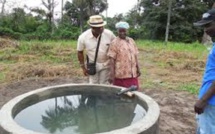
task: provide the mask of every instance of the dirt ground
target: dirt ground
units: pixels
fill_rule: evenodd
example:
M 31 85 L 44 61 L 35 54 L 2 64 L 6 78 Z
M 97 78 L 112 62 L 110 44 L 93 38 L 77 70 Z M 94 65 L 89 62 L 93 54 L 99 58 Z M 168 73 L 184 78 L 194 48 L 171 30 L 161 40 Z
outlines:
M 186 92 L 182 92 L 163 89 L 142 89 L 142 91 L 146 94 L 150 96 L 157 101 L 159 105 L 161 110 L 160 123 L 160 134 L 194 134 L 195 132 L 195 120 L 194 118 L 195 116 L 193 112 L 193 104 L 195 100 L 195 99 L 194 95 L 192 95 Z M 33 79 L 25 80 L 18 82 L 5 85 L 0 87 L 0 107 L 2 107 L 4 103 L 5 103 L 11 99 L 16 96 L 38 88 L 54 85 L 69 83 L 82 83 L 87 81 L 86 78 L 67 79 L 65 78 L 57 78 L 53 79 Z
M 142 74 L 140 78 L 141 91 L 156 100 L 160 107 L 161 112 L 160 119 L 160 134 L 194 134 L 196 125 L 195 120 L 195 115 L 193 110 L 193 106 L 196 99 L 196 95 L 191 94 L 186 91 L 176 90 L 179 86 L 184 84 L 200 86 L 201 82 L 201 79 L 205 63 L 204 59 L 200 60 L 194 56 L 193 56 L 188 53 L 173 52 L 169 53 L 165 53 L 165 51 L 161 51 L 144 49 L 140 51 L 139 60 Z M 45 68 L 43 74 L 50 74 L 46 71 L 53 71 L 53 76 L 47 77 L 42 75 L 38 77 L 33 77 L 34 73 L 30 74 L 28 73 L 25 79 L 25 75 L 20 69 L 25 70 L 29 68 L 25 64 L 18 66 L 18 71 L 13 73 L 21 75 L 23 80 L 18 80 L 15 82 L 10 82 L 6 84 L 0 84 L 0 108 L 7 102 L 11 99 L 16 96 L 38 88 L 54 85 L 70 83 L 83 83 L 87 81 L 87 78 L 75 75 L 69 74 L 70 67 L 62 67 L 58 70 L 50 70 L 46 66 L 40 65 L 40 68 Z M 35 72 L 38 66 L 34 65 L 34 68 L 30 67 L 31 71 L 30 72 Z M 62 76 L 65 74 L 59 72 L 63 72 L 72 77 Z

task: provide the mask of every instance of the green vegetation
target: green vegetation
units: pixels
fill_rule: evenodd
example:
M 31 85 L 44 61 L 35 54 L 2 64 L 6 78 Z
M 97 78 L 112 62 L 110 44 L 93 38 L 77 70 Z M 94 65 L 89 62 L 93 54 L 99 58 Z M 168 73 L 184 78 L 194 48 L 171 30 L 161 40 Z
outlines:
M 4 72 L 3 74 L 1 71 L 0 76 L 0 81 L 3 81 L 5 78 Z
M 201 82 L 201 79 L 204 69 L 205 62 L 208 51 L 203 45 L 196 43 L 189 44 L 181 43 L 170 42 L 166 45 L 162 42 L 157 41 L 137 40 L 136 42 L 138 46 L 139 50 L 139 60 L 142 74 L 140 78 L 140 84 L 142 88 L 151 88 L 155 89 L 157 88 L 166 89 L 185 90 L 191 93 L 196 93 Z M 0 64 L 0 82 L 2 83 L 21 80 L 26 79 L 33 77 L 39 77 L 43 78 L 54 77 L 83 77 L 82 72 L 79 66 L 77 58 L 76 49 L 76 41 L 63 40 L 61 41 L 35 41 L 21 41 L 16 43 L 19 45 L 11 45 L 11 42 L 5 46 L 0 50 L 0 58 L 2 62 Z
M 49 3 L 51 2 L 47 0 L 43 0 L 45 4 L 43 3 L 41 7 L 33 8 L 28 7 L 20 8 L 15 8 L 11 9 L 12 12 L 5 14 L 4 8 L 0 14 L 0 36 L 9 37 L 14 39 L 23 40 L 71 40 L 77 40 L 79 34 L 88 28 L 87 22 L 90 15 L 101 14 L 108 8 L 108 4 L 106 0 L 75 0 L 66 2 L 63 9 L 64 13 L 62 17 L 54 20 L 52 16 L 55 16 L 54 9 L 55 4 Z M 113 17 L 108 17 L 104 19 L 108 22 L 106 27 L 115 32 L 115 24 L 119 21 L 125 21 L 129 22 L 130 26 L 130 36 L 135 39 L 154 40 L 158 40 L 163 41 L 165 37 L 165 33 L 166 29 L 169 0 L 164 0 L 160 1 L 156 0 L 138 0 L 137 4 L 125 15 L 121 14 L 116 15 Z M 214 2 L 210 0 L 209 1 L 205 0 L 202 2 L 199 0 L 172 0 L 172 6 L 170 23 L 169 34 L 169 40 L 175 42 L 183 42 L 190 43 L 195 42 L 201 40 L 203 30 L 199 28 L 193 26 L 193 22 L 199 20 L 202 15 L 206 10 L 211 8 Z M 29 13 L 25 12 L 26 10 L 30 11 Z M 159 4 L 155 4 L 157 1 Z M 48 10 L 44 10 L 45 7 Z M 8 1 L 6 0 L 6 5 Z M 55 0 L 52 1 L 56 2 Z
M 200 44 L 201 43 L 196 42 L 192 43 L 186 43 L 172 42 L 168 42 L 168 43 L 166 46 L 164 42 L 156 41 L 149 41 L 137 40 L 136 43 L 138 46 L 139 47 L 147 47 L 151 49 L 163 49 L 171 51 L 175 51 L 188 52 L 201 52 L 205 50 L 206 50 L 205 46 Z
M 195 84 L 196 83 L 188 83 L 183 85 L 182 84 L 179 88 L 178 86 L 178 90 L 182 90 L 187 91 L 193 94 L 197 94 L 200 88 L 200 86 Z

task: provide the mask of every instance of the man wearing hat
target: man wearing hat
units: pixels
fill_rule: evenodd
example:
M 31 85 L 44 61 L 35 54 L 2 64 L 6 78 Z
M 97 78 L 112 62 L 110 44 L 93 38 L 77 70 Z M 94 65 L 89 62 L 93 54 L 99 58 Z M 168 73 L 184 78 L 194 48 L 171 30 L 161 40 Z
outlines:
M 213 43 L 213 46 L 208 56 L 208 57 L 203 78 L 202 83 L 202 85 L 199 92 L 198 99 L 195 104 L 194 106 L 194 110 L 197 115 L 197 121 L 198 125 L 197 134 L 215 134 L 215 43 Z M 212 39 L 213 40 L 215 36 L 215 9 L 211 9 L 202 15 L 202 20 L 199 21 L 194 23 L 194 26 L 199 26 L 203 27 L 205 31 Z
M 106 26 L 106 21 L 103 21 L 103 18 L 99 15 L 94 15 L 89 18 L 88 23 L 91 28 L 84 32 L 79 36 L 77 45 L 78 57 L 79 62 L 82 69 L 85 76 L 89 76 L 89 82 L 93 84 L 108 84 L 110 66 L 109 68 L 109 59 L 107 55 L 107 50 L 108 52 L 109 45 L 115 37 L 115 35 L 110 30 L 104 29 L 105 24 Z M 87 69 L 89 68 L 87 68 L 85 63 L 94 63 L 95 59 L 95 57 L 97 57 L 95 65 L 96 67 L 96 74 L 90 75 Z M 84 49 L 87 56 L 86 60 L 85 61 L 84 54 Z M 96 49 L 98 49 L 97 56 L 96 55 Z M 98 44 L 100 46 L 97 48 Z
M 138 80 L 137 76 L 138 77 L 140 76 L 140 72 L 137 58 L 138 50 L 135 41 L 131 38 L 127 36 L 127 31 L 129 28 L 129 24 L 126 22 L 121 21 L 116 24 L 116 28 L 118 33 L 118 35 L 110 45 L 110 47 L 108 53 L 109 58 L 110 56 L 111 73 L 110 82 L 114 84 L 115 85 L 125 87 L 137 86 L 137 88 L 139 87 Z

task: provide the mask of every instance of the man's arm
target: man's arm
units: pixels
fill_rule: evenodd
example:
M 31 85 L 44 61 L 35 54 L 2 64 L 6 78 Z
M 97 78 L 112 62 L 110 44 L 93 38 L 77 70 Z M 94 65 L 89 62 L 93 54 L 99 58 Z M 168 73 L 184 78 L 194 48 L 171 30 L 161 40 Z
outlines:
M 207 104 L 208 100 L 213 96 L 215 95 L 215 81 L 213 81 L 212 85 L 210 87 L 206 93 L 205 93 L 201 99 L 197 100 L 194 106 L 194 109 L 195 113 L 200 114 L 204 112 L 204 109 Z
M 80 66 L 82 68 L 83 72 L 83 73 L 86 77 L 88 75 L 87 72 L 84 62 L 84 52 L 82 51 L 78 51 L 78 53 L 77 54 Z

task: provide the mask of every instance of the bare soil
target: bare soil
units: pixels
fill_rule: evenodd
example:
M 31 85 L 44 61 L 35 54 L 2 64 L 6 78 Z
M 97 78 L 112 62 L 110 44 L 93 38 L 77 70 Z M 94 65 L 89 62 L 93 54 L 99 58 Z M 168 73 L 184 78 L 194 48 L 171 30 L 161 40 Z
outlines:
M 159 134 L 194 134 L 195 132 L 195 122 L 194 118 L 195 116 L 193 112 L 193 106 L 195 99 L 194 95 L 192 95 L 189 93 L 185 92 L 177 91 L 162 89 L 142 89 L 143 93 L 144 93 L 150 96 L 157 101 L 159 105 L 161 110 L 160 123 L 160 129 L 161 133 Z M 88 81 L 85 79 L 76 79 L 57 78 L 53 79 L 34 79 L 24 80 L 19 82 L 13 83 L 7 85 L 1 86 L 0 91 L 1 92 L 0 97 L 0 107 L 2 107 L 4 103 L 5 103 L 14 97 L 35 89 L 48 86 L 69 83 L 82 83 Z
M 181 84 L 186 83 L 194 83 L 200 85 L 200 83 L 205 62 L 184 53 L 170 53 L 165 55 L 161 52 L 145 50 L 141 50 L 139 59 L 142 70 L 142 75 L 140 79 L 141 87 L 142 87 L 141 92 L 142 92 L 152 97 L 159 104 L 161 112 L 160 121 L 160 134 L 194 134 L 196 125 L 195 120 L 195 115 L 193 111 L 193 106 L 197 96 L 185 91 L 173 90 Z M 54 85 L 70 83 L 82 83 L 87 82 L 87 78 L 79 76 L 81 72 L 79 69 L 79 75 L 77 78 L 77 74 L 70 74 L 69 73 L 70 77 L 62 72 L 62 74 L 56 69 L 52 72 L 58 73 L 58 71 L 60 75 L 49 75 L 49 77 L 44 77 L 52 70 L 48 70 L 47 66 L 43 67 L 43 71 L 38 71 L 36 66 L 28 68 L 32 70 L 29 72 L 36 72 L 43 75 L 37 75 L 37 77 L 27 76 L 29 73 L 26 67 L 23 71 L 28 72 L 25 74 L 21 72 L 20 74 L 21 70 L 18 71 L 22 78 L 23 79 L 15 82 L 11 82 L 3 84 L 0 84 L 0 107 L 1 107 L 12 98 L 24 93 L 43 87 Z M 161 61 L 166 65 L 163 67 L 159 67 L 157 63 Z M 68 67 L 64 71 L 64 66 L 59 69 L 63 72 L 69 72 Z M 143 86 L 150 83 L 153 86 Z M 184 60 L 182 63 L 180 59 Z

